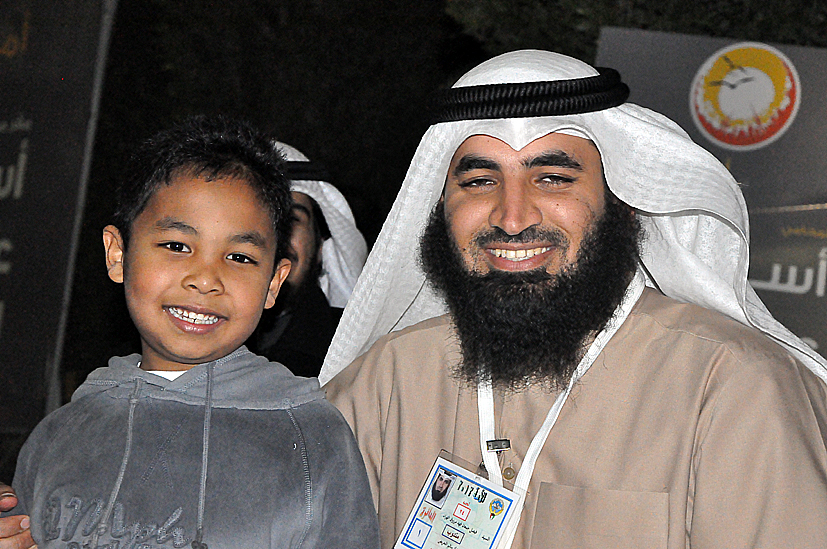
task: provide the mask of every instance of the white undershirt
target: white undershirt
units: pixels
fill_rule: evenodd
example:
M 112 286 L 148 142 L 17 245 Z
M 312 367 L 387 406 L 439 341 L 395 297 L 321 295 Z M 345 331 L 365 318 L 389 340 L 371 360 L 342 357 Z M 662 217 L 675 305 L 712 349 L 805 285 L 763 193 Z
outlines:
M 188 370 L 178 371 L 159 371 L 161 370 L 149 371 L 148 372 L 165 378 L 168 380 L 172 381 L 176 379 L 186 372 Z
M 189 370 L 172 371 L 155 370 L 146 370 L 147 372 L 164 378 L 170 381 L 173 381 Z M 140 368 L 142 362 L 138 361 L 137 367 Z

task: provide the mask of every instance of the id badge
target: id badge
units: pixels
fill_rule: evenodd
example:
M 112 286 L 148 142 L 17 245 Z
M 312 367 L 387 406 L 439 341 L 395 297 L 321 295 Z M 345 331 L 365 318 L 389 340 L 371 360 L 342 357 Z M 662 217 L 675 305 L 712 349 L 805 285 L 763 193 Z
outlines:
M 400 535 L 393 549 L 494 549 L 505 534 L 506 526 L 517 509 L 518 496 L 515 492 L 499 486 L 459 465 L 448 460 L 441 453 L 432 468 Z

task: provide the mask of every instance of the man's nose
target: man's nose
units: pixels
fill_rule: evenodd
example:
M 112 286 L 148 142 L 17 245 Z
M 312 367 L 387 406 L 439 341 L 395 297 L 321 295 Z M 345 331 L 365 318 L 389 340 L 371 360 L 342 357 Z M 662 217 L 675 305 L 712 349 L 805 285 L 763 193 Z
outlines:
M 498 190 L 493 209 L 489 217 L 489 222 L 492 227 L 498 227 L 510 235 L 517 235 L 527 228 L 542 223 L 542 213 L 535 202 L 531 195 L 531 190 L 528 185 L 520 181 L 505 181 Z

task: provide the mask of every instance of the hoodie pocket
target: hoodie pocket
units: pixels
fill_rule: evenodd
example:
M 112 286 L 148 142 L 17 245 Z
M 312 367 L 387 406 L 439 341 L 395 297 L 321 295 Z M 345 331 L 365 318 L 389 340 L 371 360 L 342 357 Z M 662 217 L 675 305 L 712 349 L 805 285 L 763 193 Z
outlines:
M 665 492 L 634 492 L 576 487 L 547 483 L 542 483 L 540 487 L 530 547 L 534 549 L 550 547 L 588 549 L 662 549 L 667 547 L 668 538 L 669 494 Z

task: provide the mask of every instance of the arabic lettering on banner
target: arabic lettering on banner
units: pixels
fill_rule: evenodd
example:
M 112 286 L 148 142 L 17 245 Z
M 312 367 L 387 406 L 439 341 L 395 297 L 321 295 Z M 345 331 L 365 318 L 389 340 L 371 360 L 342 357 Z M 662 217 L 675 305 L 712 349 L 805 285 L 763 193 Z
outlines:
M 812 347 L 822 352 L 827 348 L 827 326 L 823 319 L 823 312 L 827 306 L 827 210 L 814 209 L 802 211 L 759 211 L 752 214 L 752 240 L 749 282 L 777 319 Z
M 0 366 L 0 435 L 28 433 L 47 411 L 60 404 L 59 368 L 63 334 L 67 319 L 72 262 L 82 213 L 82 200 L 90 162 L 100 85 L 103 74 L 108 33 L 117 0 L 82 0 L 64 3 L 45 0 L 5 0 L 0 15 L 0 74 L 4 75 L 0 95 Z
M 807 267 L 803 269 L 803 277 L 799 278 L 799 269 L 797 265 L 788 265 L 786 278 L 782 281 L 782 271 L 784 267 L 781 263 L 773 263 L 771 276 L 769 280 L 763 280 L 749 279 L 755 290 L 764 290 L 801 295 L 806 294 L 813 290 L 817 297 L 823 297 L 825 293 L 825 280 L 827 273 L 827 247 L 823 247 L 818 254 L 817 276 L 814 277 L 815 268 Z

